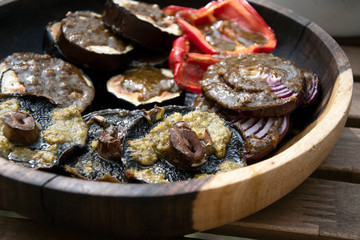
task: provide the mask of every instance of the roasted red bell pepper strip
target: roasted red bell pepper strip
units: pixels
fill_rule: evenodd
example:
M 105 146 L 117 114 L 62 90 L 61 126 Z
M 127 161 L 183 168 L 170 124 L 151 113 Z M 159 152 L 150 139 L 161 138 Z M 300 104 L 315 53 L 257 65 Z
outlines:
M 166 7 L 161 10 L 167 14 L 167 15 L 174 16 L 179 12 L 182 11 L 195 11 L 196 9 L 180 6 L 174 5 L 170 5 Z
M 176 16 L 178 23 L 183 29 L 188 36 L 190 41 L 200 49 L 204 54 L 216 54 L 220 53 L 229 54 L 235 54 L 253 52 L 269 52 L 275 48 L 277 41 L 273 30 L 269 27 L 265 21 L 247 1 L 243 0 L 220 0 L 218 1 L 213 1 L 206 5 L 206 6 L 196 10 L 190 9 L 178 10 Z M 223 49 L 215 44 L 207 40 L 207 35 L 200 29 L 207 24 L 218 24 L 218 26 L 212 25 L 212 29 L 216 28 L 217 33 L 221 35 L 221 39 L 218 40 L 220 45 L 227 41 L 235 45 L 234 49 Z M 249 35 L 256 36 L 260 36 L 262 40 L 256 40 L 254 41 L 248 37 Z M 244 30 L 246 31 L 248 36 L 242 35 Z M 241 38 L 245 38 L 248 43 L 244 43 Z M 174 7 L 173 14 L 177 11 Z
M 183 35 L 174 41 L 172 50 L 169 56 L 169 65 L 173 72 L 175 82 L 181 87 L 189 91 L 200 93 L 201 91 L 199 81 L 201 80 L 204 73 L 210 65 L 214 64 L 220 61 L 220 60 L 211 55 L 207 54 L 203 54 L 194 52 L 190 52 L 190 42 L 187 35 Z

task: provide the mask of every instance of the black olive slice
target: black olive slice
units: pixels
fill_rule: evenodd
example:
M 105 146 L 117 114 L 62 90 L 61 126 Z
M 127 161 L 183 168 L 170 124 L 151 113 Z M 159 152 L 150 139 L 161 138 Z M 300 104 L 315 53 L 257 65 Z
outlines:
M 82 119 L 80 112 L 74 108 L 57 108 L 55 104 L 49 101 L 47 98 L 34 96 L 20 96 L 16 97 L 4 95 L 0 95 L 0 129 L 3 129 L 0 133 L 1 142 L 0 147 L 0 156 L 14 162 L 27 167 L 48 169 L 58 166 L 62 161 L 66 161 L 66 152 L 73 148 L 82 149 L 86 144 L 88 127 Z
M 197 169 L 204 165 L 206 161 L 206 151 L 199 138 L 194 131 L 193 132 L 186 122 L 182 121 L 177 121 L 169 130 L 169 134 L 170 148 L 168 153 L 166 159 L 175 166 L 186 170 L 190 170 Z M 204 135 L 206 134 L 209 140 L 208 142 L 211 144 L 211 138 L 206 129 Z
M 182 89 L 179 88 L 175 82 L 171 70 L 167 69 L 160 69 L 148 66 L 143 66 L 143 67 L 131 69 L 124 72 L 109 79 L 107 83 L 107 90 L 113 94 L 118 98 L 126 101 L 137 107 L 156 103 L 159 104 L 181 97 Z
M 271 54 L 259 53 L 249 53 L 226 59 L 209 67 L 204 75 L 201 87 L 203 93 L 205 97 L 215 102 L 224 108 L 236 111 L 238 113 L 246 116 L 263 117 L 279 116 L 287 114 L 291 112 L 297 107 L 302 104 L 305 84 L 304 76 L 301 69 L 297 67 L 294 63 Z
M 38 140 L 40 136 L 40 132 L 38 127 L 33 117 L 29 114 L 25 112 L 13 111 L 9 111 L 3 115 L 3 135 L 12 143 L 16 145 L 28 146 L 34 143 Z
M 53 22 L 48 24 L 46 28 L 44 43 L 44 49 L 53 54 L 62 56 L 66 59 L 87 68 L 99 70 L 114 71 L 122 68 L 128 64 L 132 58 L 134 47 L 129 42 L 114 34 L 103 24 L 101 15 L 90 11 L 78 11 L 74 12 L 68 12 L 65 18 L 60 22 Z
M 15 53 L 3 59 L 0 65 L 1 87 L 1 92 L 8 94 L 12 93 L 19 94 L 32 94 L 47 97 L 52 100 L 57 104 L 63 107 L 74 107 L 82 112 L 90 105 L 95 95 L 95 91 L 91 80 L 77 67 L 58 58 L 53 58 L 47 54 L 23 53 Z
M 145 48 L 153 50 L 162 50 L 171 48 L 172 42 L 183 33 L 173 17 L 166 14 L 160 9 L 158 5 L 135 1 L 127 0 L 110 0 L 106 2 L 103 17 L 104 23 L 113 30 L 113 31 Z
M 86 149 L 82 151 L 73 152 L 70 157 L 72 160 L 62 165 L 66 172 L 70 173 L 70 174 L 84 179 L 100 181 L 127 182 L 127 178 L 125 176 L 125 168 L 121 160 L 123 151 L 123 139 L 124 135 L 130 126 L 142 115 L 142 111 L 129 111 L 121 109 L 107 109 L 105 110 L 95 111 L 84 116 L 84 120 L 87 124 L 89 128 L 88 135 L 88 143 Z
M 140 118 L 128 131 L 124 140 L 124 154 L 122 160 L 126 166 L 126 174 L 130 181 L 153 183 L 172 182 L 211 175 L 221 172 L 245 166 L 245 161 L 241 150 L 243 147 L 244 141 L 240 134 L 226 122 L 213 113 L 196 111 L 194 108 L 182 106 L 166 106 L 162 118 L 150 123 L 149 118 L 145 117 Z M 176 151 L 175 155 L 180 156 L 187 150 L 177 144 L 177 140 L 170 142 L 171 129 L 176 125 L 182 126 L 181 121 L 186 123 L 190 129 L 196 133 L 196 141 L 201 143 L 200 149 L 205 149 L 205 160 L 202 150 L 199 150 L 199 158 L 193 162 L 191 161 L 195 158 L 185 159 L 179 163 L 179 157 L 174 157 L 174 153 L 171 149 L 171 145 L 175 145 Z

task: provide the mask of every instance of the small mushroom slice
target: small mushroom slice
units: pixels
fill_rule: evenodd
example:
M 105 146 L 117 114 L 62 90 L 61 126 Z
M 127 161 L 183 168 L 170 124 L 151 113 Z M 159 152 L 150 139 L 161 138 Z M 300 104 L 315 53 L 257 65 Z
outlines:
M 110 27 L 113 31 L 145 48 L 157 51 L 165 49 L 170 49 L 173 41 L 183 33 L 177 24 L 174 17 L 168 15 L 160 9 L 159 5 L 129 0 L 110 0 L 106 2 L 103 16 L 103 20 L 106 26 Z
M 128 70 L 109 79 L 107 83 L 107 90 L 118 98 L 126 101 L 137 107 L 138 106 L 144 107 L 145 105 L 164 104 L 172 100 L 181 100 L 182 93 L 182 89 L 179 88 L 175 82 L 171 70 L 167 69 L 160 69 L 148 66 L 144 66 L 142 67 Z
M 126 168 L 127 176 L 131 177 L 131 181 L 135 181 L 146 182 L 140 173 L 146 173 L 146 179 L 151 179 L 148 183 L 154 183 L 155 179 L 159 179 L 159 183 L 166 181 L 173 182 L 190 179 L 198 175 L 212 175 L 219 172 L 222 162 L 227 161 L 235 162 L 238 167 L 245 166 L 245 162 L 244 157 L 241 151 L 244 145 L 244 141 L 240 134 L 234 129 L 229 124 L 213 113 L 198 111 L 191 107 L 177 106 L 166 106 L 161 119 L 158 119 L 154 122 L 150 121 L 146 115 L 138 120 L 128 130 L 124 140 L 124 152 L 122 160 Z M 149 177 L 154 174 L 154 178 Z
M 8 159 L 11 161 L 27 167 L 48 169 L 58 166 L 60 162 L 65 161 L 67 156 L 67 152 L 74 148 L 79 149 L 84 148 L 86 144 L 88 127 L 82 119 L 80 112 L 74 108 L 58 108 L 51 102 L 47 98 L 34 96 L 27 96 L 17 97 L 1 95 L 0 100 L 0 130 L 0 156 Z
M 15 53 L 5 58 L 0 64 L 1 89 L 1 93 L 32 94 L 39 96 L 45 96 L 52 100 L 57 104 L 63 107 L 74 107 L 82 112 L 92 103 L 95 93 L 94 87 L 90 79 L 77 67 L 58 58 L 53 58 L 49 55 L 45 54 L 27 53 Z
M 84 120 L 87 124 L 89 128 L 88 135 L 88 143 L 86 149 L 82 151 L 73 152 L 71 156 L 71 160 L 61 166 L 69 173 L 72 175 L 83 179 L 101 181 L 124 182 L 128 181 L 125 175 L 125 167 L 122 162 L 123 144 L 123 138 L 128 129 L 138 118 L 142 116 L 142 111 L 131 111 L 120 109 L 107 109 L 105 110 L 95 111 L 84 116 Z
M 101 15 L 91 11 L 77 11 L 73 12 L 68 12 L 65 18 L 60 22 L 52 22 L 47 25 L 44 38 L 43 48 L 49 53 L 61 56 L 72 62 L 76 63 L 84 67 L 99 70 L 113 71 L 122 68 L 128 64 L 132 58 L 134 47 L 133 45 L 119 36 L 114 34 L 107 28 L 103 24 Z

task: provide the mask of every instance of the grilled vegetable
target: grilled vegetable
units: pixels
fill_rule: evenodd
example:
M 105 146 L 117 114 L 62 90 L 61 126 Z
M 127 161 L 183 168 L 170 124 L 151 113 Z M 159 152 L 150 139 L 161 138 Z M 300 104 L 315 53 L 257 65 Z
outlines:
M 159 108 L 150 114 L 158 117 L 144 117 L 140 119 L 130 128 L 125 138 L 124 153 L 122 160 L 126 166 L 126 174 L 130 181 L 136 181 L 153 183 L 156 182 L 172 182 L 210 175 L 244 166 L 245 162 L 241 152 L 244 143 L 242 138 L 238 132 L 215 114 L 206 112 L 196 111 L 191 107 L 169 106 L 163 109 Z
M 170 70 L 154 68 L 149 66 L 144 66 L 142 67 L 128 70 L 118 75 L 112 77 L 107 83 L 107 90 L 112 93 L 117 97 L 130 103 L 135 106 L 142 106 L 156 103 L 159 104 L 173 100 L 181 96 L 182 91 L 173 80 L 173 76 Z
M 130 111 L 119 109 L 108 109 L 90 113 L 84 116 L 84 120 L 87 124 L 89 128 L 88 135 L 88 144 L 85 150 L 80 152 L 74 152 L 71 156 L 72 161 L 68 162 L 62 166 L 67 172 L 78 177 L 85 179 L 101 181 L 127 182 L 125 175 L 125 169 L 121 160 L 123 153 L 123 139 L 129 127 L 133 124 L 135 120 L 141 116 L 141 111 Z
M 1 95 L 0 100 L 0 137 L 1 141 L 0 146 L 0 156 L 27 167 L 46 169 L 56 167 L 62 162 L 67 160 L 67 154 L 73 150 L 85 147 L 87 139 L 87 133 L 88 127 L 82 119 L 79 111 L 74 108 L 58 108 L 46 98 L 33 96 L 13 96 Z
M 177 9 L 173 6 L 163 10 L 170 14 L 175 14 L 178 23 L 193 44 L 205 54 L 234 54 L 254 52 L 269 52 L 275 48 L 277 40 L 274 33 L 264 20 L 249 3 L 244 0 L 225 0 L 221 1 L 213 1 L 199 9 L 192 9 L 180 7 Z
M 214 112 L 226 119 L 241 135 L 245 140 L 245 145 L 242 150 L 247 164 L 252 164 L 262 159 L 274 150 L 285 136 L 287 133 L 290 126 L 290 119 L 289 115 L 286 115 L 278 117 L 246 117 L 239 115 L 235 112 L 229 111 L 214 103 L 205 98 L 201 93 L 192 101 L 192 106 L 204 111 Z
M 292 62 L 275 56 L 271 54 L 259 53 L 253 53 L 251 54 L 243 54 L 236 57 L 228 58 L 220 62 L 209 67 L 207 71 L 204 75 L 204 79 L 201 83 L 201 88 L 205 97 L 214 101 L 222 107 L 237 112 L 238 115 L 258 117 L 269 117 L 286 115 L 290 113 L 303 103 L 304 93 L 308 91 L 304 88 L 307 85 L 304 74 L 304 70 L 300 69 Z
M 95 90 L 91 81 L 80 69 L 69 63 L 57 58 L 51 58 L 51 56 L 32 53 L 15 53 L 3 59 L 0 65 L 1 93 L 30 94 L 47 97 L 52 100 L 57 104 L 63 107 L 74 107 L 82 112 L 91 104 L 95 94 Z
M 132 42 L 134 42 L 145 48 L 157 51 L 166 49 L 170 49 L 173 41 L 183 33 L 177 24 L 174 18 L 168 15 L 160 9 L 158 5 L 129 0 L 110 0 L 106 2 L 103 16 L 103 20 L 106 26 L 110 27 L 115 32 L 128 39 Z
M 67 12 L 65 19 L 60 22 L 52 22 L 47 25 L 45 33 L 43 47 L 47 52 L 56 56 L 60 56 L 68 60 L 84 67 L 99 70 L 113 71 L 123 69 L 131 60 L 134 50 L 134 46 L 130 43 L 106 28 L 102 21 L 102 16 L 94 12 L 88 11 Z

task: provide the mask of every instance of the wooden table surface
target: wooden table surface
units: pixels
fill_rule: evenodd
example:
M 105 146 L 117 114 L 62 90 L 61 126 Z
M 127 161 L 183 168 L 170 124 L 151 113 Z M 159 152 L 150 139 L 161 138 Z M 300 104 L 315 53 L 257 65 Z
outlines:
M 354 81 L 353 101 L 348 120 L 345 128 L 339 140 L 331 153 L 319 168 L 303 183 L 297 188 L 286 196 L 263 210 L 244 219 L 201 233 L 196 233 L 176 239 L 231 239 L 240 239 L 244 238 L 259 239 L 322 239 L 360 239 L 360 114 L 360 38 L 351 40 L 347 39 L 337 39 L 349 58 L 353 69 Z M 21 239 L 21 240 L 46 239 L 54 240 L 61 239 L 104 239 L 103 237 L 90 235 L 82 232 L 69 232 L 49 225 L 24 218 L 4 209 L 0 211 L 0 240 Z

